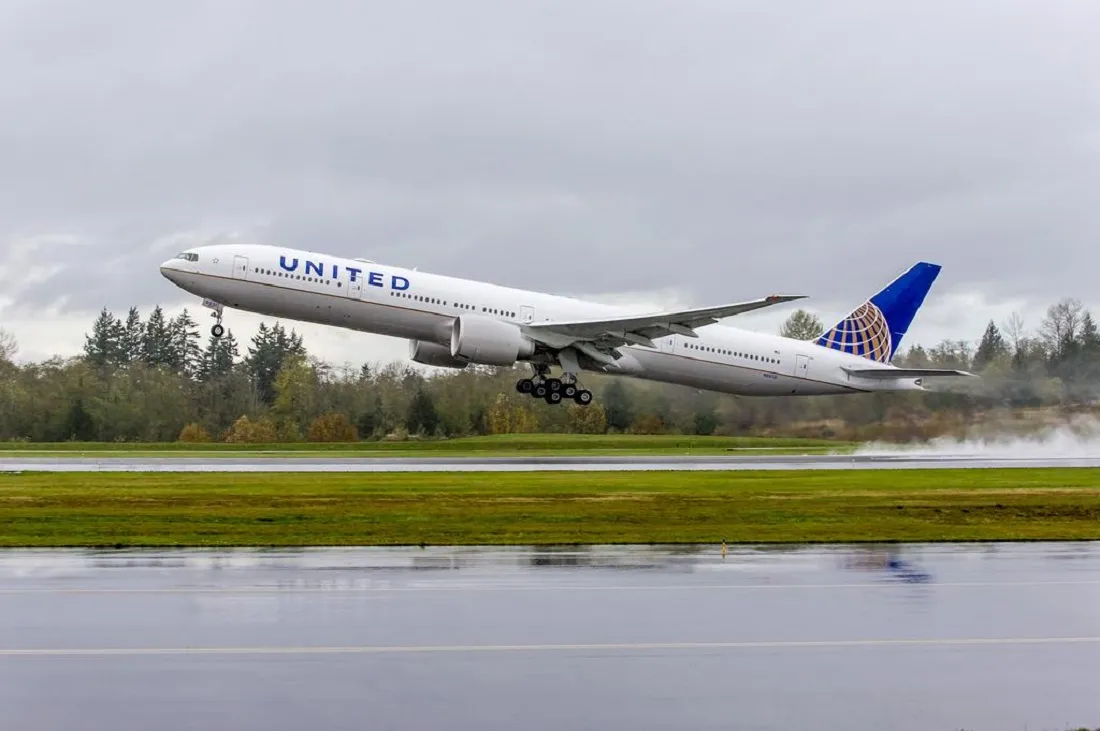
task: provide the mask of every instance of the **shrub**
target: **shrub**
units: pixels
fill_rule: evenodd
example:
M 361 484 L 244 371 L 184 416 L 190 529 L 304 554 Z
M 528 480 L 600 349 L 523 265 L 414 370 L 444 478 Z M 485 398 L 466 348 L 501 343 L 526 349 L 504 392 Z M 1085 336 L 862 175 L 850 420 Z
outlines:
M 190 443 L 206 443 L 211 441 L 210 435 L 201 425 L 194 423 L 190 423 L 182 429 L 178 437 L 178 441 Z
M 264 417 L 254 423 L 246 416 L 241 416 L 226 433 L 225 441 L 231 443 L 272 443 L 276 441 L 276 431 L 272 422 Z
M 358 440 L 358 433 L 346 415 L 342 413 L 328 413 L 318 416 L 310 425 L 306 439 L 311 442 L 354 442 Z

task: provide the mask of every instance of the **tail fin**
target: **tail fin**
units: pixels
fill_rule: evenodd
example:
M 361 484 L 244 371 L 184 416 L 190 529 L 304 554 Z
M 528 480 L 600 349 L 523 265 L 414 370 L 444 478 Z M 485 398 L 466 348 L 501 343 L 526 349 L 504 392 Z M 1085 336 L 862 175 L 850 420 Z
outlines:
M 814 341 L 821 346 L 860 356 L 876 362 L 890 363 L 917 312 L 941 269 L 940 265 L 921 262 L 916 264 Z

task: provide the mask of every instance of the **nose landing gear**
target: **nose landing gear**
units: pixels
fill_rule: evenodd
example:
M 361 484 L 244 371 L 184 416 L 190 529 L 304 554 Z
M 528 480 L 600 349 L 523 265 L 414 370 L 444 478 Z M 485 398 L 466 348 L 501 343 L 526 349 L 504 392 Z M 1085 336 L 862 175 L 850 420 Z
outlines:
M 213 338 L 218 339 L 222 337 L 225 333 L 225 328 L 222 323 L 224 307 L 219 303 L 211 301 L 213 300 L 204 299 L 203 306 L 212 310 L 211 317 L 215 318 L 216 322 L 211 328 L 211 334 Z

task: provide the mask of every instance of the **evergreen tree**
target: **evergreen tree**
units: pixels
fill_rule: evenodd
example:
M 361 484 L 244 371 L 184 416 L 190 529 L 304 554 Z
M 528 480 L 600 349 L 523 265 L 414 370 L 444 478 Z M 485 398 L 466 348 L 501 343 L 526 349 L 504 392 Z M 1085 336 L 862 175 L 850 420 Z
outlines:
M 301 337 L 292 330 L 289 334 L 278 322 L 271 329 L 261 323 L 249 349 L 245 364 L 262 402 L 268 405 L 273 403 L 275 396 L 274 384 L 278 374 L 288 359 L 295 356 L 306 357 L 306 351 Z
M 65 438 L 80 441 L 90 441 L 95 439 L 95 425 L 92 417 L 85 408 L 82 399 L 78 397 L 71 403 L 69 412 L 65 421 Z
M 1086 311 L 1081 322 L 1079 336 L 1079 340 L 1082 351 L 1091 359 L 1095 359 L 1100 357 L 1100 332 L 1090 312 Z
M 383 421 L 383 417 L 377 404 L 373 404 L 361 413 L 356 421 L 356 427 L 360 435 L 366 438 L 370 438 Z
M 709 407 L 696 412 L 694 416 L 694 423 L 695 433 L 701 435 L 712 435 L 718 425 L 717 415 L 713 407 Z
M 162 308 L 158 304 L 150 315 L 144 329 L 142 347 L 142 355 L 146 364 L 150 366 L 173 366 L 173 351 L 172 335 L 169 324 L 165 318 Z
M 197 376 L 200 381 L 207 382 L 228 376 L 232 371 L 239 354 L 239 349 L 236 339 L 231 330 L 228 330 L 222 338 L 210 338 L 208 345 L 202 356 L 197 368 Z
M 122 326 L 107 308 L 103 308 L 99 316 L 93 325 L 91 334 L 85 336 L 84 354 L 88 362 L 95 366 L 100 367 L 117 365 L 120 360 Z
M 169 325 L 169 336 L 171 344 L 169 350 L 168 364 L 179 373 L 186 376 L 192 376 L 197 372 L 202 356 L 202 350 L 199 344 L 199 337 L 198 325 L 185 308 L 176 318 L 172 319 Z
M 440 421 L 433 399 L 430 395 L 422 386 L 418 386 L 409 406 L 406 422 L 409 433 L 417 433 L 422 432 L 429 435 L 433 434 L 439 425 Z
M 974 368 L 980 369 L 1008 354 L 1008 347 L 998 327 L 990 320 L 974 357 Z
M 136 307 L 131 307 L 126 320 L 121 329 L 119 361 L 126 364 L 143 362 L 144 324 Z
M 633 411 L 629 396 L 623 383 L 618 379 L 613 379 L 603 393 L 602 399 L 606 414 L 607 426 L 625 432 L 633 422 Z

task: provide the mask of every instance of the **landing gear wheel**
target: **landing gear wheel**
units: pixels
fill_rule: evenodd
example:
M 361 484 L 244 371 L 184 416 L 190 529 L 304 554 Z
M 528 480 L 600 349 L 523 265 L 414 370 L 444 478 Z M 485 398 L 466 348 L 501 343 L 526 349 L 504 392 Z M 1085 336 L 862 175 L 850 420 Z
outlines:
M 211 333 L 214 338 L 220 338 L 224 335 L 225 331 L 224 327 L 221 323 L 217 323 L 211 327 Z
M 578 405 L 586 406 L 590 404 L 593 397 L 591 392 L 585 389 L 581 389 L 576 392 L 574 399 Z
M 530 394 L 534 391 L 535 385 L 532 379 L 525 378 L 518 381 L 516 385 L 517 392 L 524 394 Z
M 550 391 L 545 383 L 535 383 L 533 386 L 533 390 L 530 394 L 536 398 L 546 398 Z
M 548 404 L 555 405 L 560 404 L 562 400 L 562 395 L 560 391 L 551 390 L 546 394 L 545 399 Z
M 562 394 L 564 399 L 575 399 L 578 392 L 577 386 L 573 383 L 564 383 L 562 389 Z
M 551 392 L 560 392 L 563 385 L 561 380 L 556 378 L 550 378 L 545 381 L 547 386 Z

